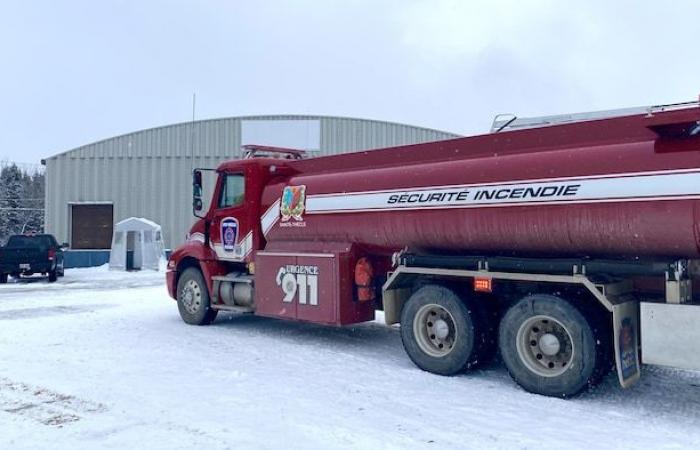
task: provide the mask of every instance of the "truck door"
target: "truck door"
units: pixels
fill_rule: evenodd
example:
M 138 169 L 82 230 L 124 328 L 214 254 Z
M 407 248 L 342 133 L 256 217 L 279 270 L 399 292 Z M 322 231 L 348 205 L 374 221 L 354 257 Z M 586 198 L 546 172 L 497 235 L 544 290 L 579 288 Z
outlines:
M 219 178 L 219 186 L 215 194 L 214 203 L 211 210 L 210 235 L 210 241 L 218 259 L 228 261 L 244 261 L 251 252 L 253 245 L 253 225 L 251 215 L 247 213 L 247 205 L 251 200 L 251 192 L 246 193 L 247 177 L 242 169 L 240 172 L 220 173 Z

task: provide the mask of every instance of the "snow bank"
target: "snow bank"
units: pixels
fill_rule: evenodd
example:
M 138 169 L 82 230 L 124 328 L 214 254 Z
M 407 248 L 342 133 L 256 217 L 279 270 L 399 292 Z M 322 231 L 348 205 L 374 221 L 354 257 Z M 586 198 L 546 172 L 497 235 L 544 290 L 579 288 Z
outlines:
M 187 326 L 179 318 L 176 305 L 166 294 L 162 272 L 114 273 L 103 268 L 67 270 L 66 277 L 51 285 L 42 280 L 0 285 L 0 448 L 306 448 L 317 449 L 362 448 L 404 449 L 409 448 L 585 449 L 596 448 L 696 448 L 700 438 L 700 373 L 647 367 L 640 383 L 628 391 L 620 390 L 613 375 L 595 390 L 568 401 L 527 394 L 517 387 L 500 365 L 449 379 L 420 371 L 405 357 L 397 330 L 374 323 L 345 328 L 331 328 L 245 316 L 224 315 L 208 327 Z

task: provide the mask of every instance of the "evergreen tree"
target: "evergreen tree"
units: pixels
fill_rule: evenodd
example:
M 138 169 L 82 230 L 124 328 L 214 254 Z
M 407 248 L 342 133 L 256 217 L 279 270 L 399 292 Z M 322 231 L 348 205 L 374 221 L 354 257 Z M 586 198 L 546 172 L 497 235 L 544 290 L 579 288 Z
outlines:
M 9 235 L 18 232 L 23 224 L 20 209 L 22 201 L 23 191 L 22 181 L 23 175 L 19 168 L 14 164 L 4 167 L 0 173 L 0 183 L 4 187 L 3 192 L 0 220 L 0 236 L 4 242 Z
M 42 232 L 44 216 L 44 174 L 37 171 L 31 174 L 21 169 L 15 164 L 4 165 L 0 173 L 0 244 L 4 244 L 10 235 L 26 232 Z

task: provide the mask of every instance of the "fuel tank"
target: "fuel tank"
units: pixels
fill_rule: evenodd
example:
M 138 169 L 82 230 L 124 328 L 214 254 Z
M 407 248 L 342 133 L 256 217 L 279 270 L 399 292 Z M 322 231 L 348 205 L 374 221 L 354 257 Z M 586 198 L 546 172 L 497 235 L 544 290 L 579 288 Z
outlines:
M 302 248 L 305 242 L 353 242 L 384 253 L 404 248 L 421 251 L 521 255 L 642 257 L 653 256 L 696 258 L 700 252 L 700 108 L 694 106 L 683 109 L 552 126 L 290 162 L 294 175 L 274 180 L 263 192 L 262 232 L 269 248 Z

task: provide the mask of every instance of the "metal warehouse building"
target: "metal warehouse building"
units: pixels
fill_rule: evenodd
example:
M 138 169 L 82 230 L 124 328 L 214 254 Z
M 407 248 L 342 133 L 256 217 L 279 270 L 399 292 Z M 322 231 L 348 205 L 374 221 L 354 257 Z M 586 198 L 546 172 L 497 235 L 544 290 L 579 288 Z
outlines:
M 45 228 L 61 242 L 68 242 L 72 249 L 109 249 L 114 224 L 127 217 L 144 217 L 161 224 L 166 247 L 171 248 L 181 244 L 194 219 L 191 212 L 191 171 L 193 167 L 215 168 L 221 161 L 239 157 L 241 144 L 273 145 L 307 149 L 312 157 L 398 145 L 440 140 L 459 137 L 451 133 L 394 123 L 351 118 L 315 116 L 279 116 L 234 117 L 176 124 L 134 132 L 79 147 L 44 159 L 46 167 L 46 197 Z

